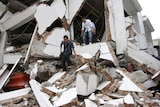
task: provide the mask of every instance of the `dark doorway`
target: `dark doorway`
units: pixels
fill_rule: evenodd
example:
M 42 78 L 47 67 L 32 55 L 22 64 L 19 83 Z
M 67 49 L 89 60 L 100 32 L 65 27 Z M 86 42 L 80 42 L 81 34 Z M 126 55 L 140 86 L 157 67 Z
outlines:
M 99 39 L 100 41 L 104 33 L 105 29 L 105 25 L 104 10 L 105 10 L 104 7 L 104 0 L 85 0 L 81 9 L 74 19 L 73 21 L 74 29 L 74 37 L 75 39 L 79 39 L 79 37 L 81 33 L 81 22 L 82 24 L 81 18 L 82 16 L 86 16 L 86 18 L 88 18 L 95 23 L 96 29 L 96 33 L 95 37 L 97 41 Z M 80 42 L 79 40 L 78 42 Z

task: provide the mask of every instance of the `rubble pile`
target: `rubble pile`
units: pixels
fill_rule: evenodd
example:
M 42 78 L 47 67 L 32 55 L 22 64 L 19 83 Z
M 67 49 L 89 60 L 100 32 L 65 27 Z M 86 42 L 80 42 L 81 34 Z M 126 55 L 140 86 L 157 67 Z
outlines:
M 69 71 L 62 71 L 61 62 L 59 59 L 46 60 L 46 59 L 42 60 L 38 60 L 29 64 L 29 68 L 24 71 L 30 75 L 30 80 L 28 84 L 23 89 L 19 89 L 7 92 L 0 93 L 0 102 L 1 106 L 30 106 L 53 107 L 51 106 L 59 107 L 57 106 L 66 107 L 97 107 L 104 107 L 108 106 L 115 107 L 120 106 L 125 107 L 129 106 L 130 107 L 145 106 L 152 107 L 158 107 L 160 103 L 160 96 L 159 92 L 155 92 L 158 90 L 151 91 L 145 87 L 144 83 L 149 80 L 152 81 L 151 74 L 148 74 L 140 70 L 132 72 L 128 72 L 127 69 L 119 67 L 114 65 L 112 61 L 107 60 L 99 58 L 97 59 L 94 57 L 90 59 L 87 59 L 80 55 L 71 58 L 73 65 L 69 69 Z M 19 62 L 17 65 L 21 65 Z M 19 92 L 21 94 L 15 94 Z M 9 98 L 2 97 L 4 96 Z M 79 61 L 79 63 L 76 62 Z
M 18 13 L 11 13 L 7 19 L 9 10 L 7 10 L 5 5 L 0 4 L 1 8 L 3 8 L 0 12 L 1 19 L 2 23 L 0 23 L 0 45 L 0 49 L 3 50 L 1 54 L 3 61 L 3 65 L 0 71 L 0 106 L 3 107 L 69 107 L 160 107 L 160 77 L 160 62 L 141 48 L 146 47 L 141 43 L 142 47 L 138 47 L 138 42 L 136 38 L 144 35 L 136 33 L 133 29 L 133 22 L 132 17 L 124 17 L 124 10 L 121 1 L 109 0 L 105 0 L 106 24 L 106 30 L 103 35 L 107 38 L 104 42 L 97 42 L 92 44 L 81 46 L 78 42 L 73 40 L 73 26 L 72 21 L 84 4 L 84 6 L 89 2 L 83 0 L 52 0 L 50 1 L 42 0 Z M 18 45 L 14 45 L 9 41 L 5 45 L 6 38 L 9 34 L 21 29 L 20 27 L 35 18 L 35 23 L 33 34 L 26 34 L 31 36 L 29 44 Z M 60 44 L 64 35 L 68 35 L 69 39 L 74 41 L 74 43 L 76 54 L 70 57 L 72 64 L 71 66 L 66 66 L 67 70 L 63 71 L 62 66 L 62 62 L 59 56 L 60 54 Z M 25 6 L 16 1 L 19 5 L 25 7 Z M 2 20 L 4 17 L 8 20 Z M 24 18 L 19 17 L 24 15 Z M 124 22 L 126 18 L 128 21 Z

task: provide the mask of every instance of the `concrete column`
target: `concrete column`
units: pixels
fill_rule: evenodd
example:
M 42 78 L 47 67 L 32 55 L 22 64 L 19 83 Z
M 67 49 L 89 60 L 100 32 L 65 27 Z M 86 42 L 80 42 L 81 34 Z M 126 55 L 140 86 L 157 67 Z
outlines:
M 4 66 L 3 65 L 3 60 L 4 48 L 6 43 L 7 37 L 7 32 L 4 30 L 3 29 L 0 23 L 0 33 L 1 31 L 0 38 L 0 67 Z
M 127 40 L 126 33 L 125 20 L 124 13 L 123 0 L 110 0 L 112 1 L 113 11 L 112 9 L 113 14 L 112 12 L 114 19 L 113 18 L 114 23 L 114 27 L 113 28 L 115 29 L 116 49 L 116 54 L 124 54 L 125 50 L 126 52 Z
M 134 24 L 134 28 L 135 28 L 138 34 L 137 36 L 138 38 L 138 44 L 140 49 L 147 49 L 147 40 L 146 39 L 144 26 L 143 22 L 143 18 L 140 11 L 139 13 L 138 11 L 138 13 L 134 15 L 134 18 L 136 23 Z

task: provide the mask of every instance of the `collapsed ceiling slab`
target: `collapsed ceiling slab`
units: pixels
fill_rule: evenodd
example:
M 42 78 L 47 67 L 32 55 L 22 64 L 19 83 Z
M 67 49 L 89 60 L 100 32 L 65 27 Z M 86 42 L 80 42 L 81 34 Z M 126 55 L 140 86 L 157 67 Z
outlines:
M 129 46 L 127 48 L 127 52 L 128 56 L 135 60 L 141 64 L 146 66 L 148 71 L 153 74 L 154 74 L 160 70 L 160 66 L 158 65 L 160 65 L 160 61 L 159 61 L 152 56 L 145 52 L 146 51 L 141 50 L 137 50 Z M 152 69 L 154 70 L 151 70 Z
M 14 30 L 18 28 L 26 23 L 30 21 L 34 18 L 34 15 L 36 11 L 37 7 L 38 6 L 34 5 L 30 7 L 21 12 L 16 13 L 11 17 L 7 20 L 2 23 L 2 25 L 3 29 L 7 31 L 7 30 L 11 29 L 9 30 Z

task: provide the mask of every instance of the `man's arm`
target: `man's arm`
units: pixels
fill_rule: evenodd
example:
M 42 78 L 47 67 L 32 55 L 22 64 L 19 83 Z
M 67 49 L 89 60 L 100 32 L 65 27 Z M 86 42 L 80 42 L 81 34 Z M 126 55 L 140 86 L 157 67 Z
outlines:
M 82 37 L 84 33 L 84 30 L 81 30 L 81 34 L 80 37 Z
M 74 48 L 72 48 L 72 50 L 75 56 L 76 56 L 76 52 Z

